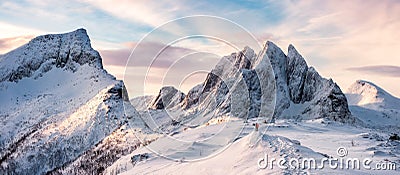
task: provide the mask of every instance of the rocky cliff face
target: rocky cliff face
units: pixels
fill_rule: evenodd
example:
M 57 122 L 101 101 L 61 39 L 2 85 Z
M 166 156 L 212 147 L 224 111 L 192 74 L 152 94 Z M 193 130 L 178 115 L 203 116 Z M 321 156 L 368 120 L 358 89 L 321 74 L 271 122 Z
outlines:
M 170 108 L 175 106 L 181 102 L 185 96 L 186 95 L 175 88 L 171 86 L 166 86 L 161 89 L 159 93 L 154 99 L 151 103 L 150 106 L 151 109 L 161 109 Z
M 275 88 L 275 84 L 270 82 L 275 81 L 268 72 L 272 72 L 271 66 L 267 63 L 262 63 L 252 49 L 246 46 L 242 51 L 223 57 L 215 67 L 207 76 L 206 80 L 201 84 L 196 86 L 190 90 L 183 101 L 182 106 L 186 111 L 195 111 L 204 116 L 215 117 L 223 115 L 231 114 L 238 117 L 245 118 L 253 118 L 258 117 L 261 115 L 265 116 L 272 115 L 271 110 L 266 108 L 262 108 L 262 104 L 268 104 L 269 106 L 273 106 L 274 97 L 273 92 Z M 263 95 L 262 87 L 270 91 L 271 96 Z
M 354 122 L 349 111 L 346 97 L 342 92 L 338 85 L 330 79 L 329 80 L 321 77 L 313 67 L 309 67 L 304 59 L 298 52 L 293 45 L 289 45 L 287 57 L 276 45 L 271 42 L 267 42 L 266 46 L 267 48 L 264 57 L 270 60 L 274 70 L 277 87 L 277 99 L 275 113 L 275 117 L 306 119 L 315 118 L 328 118 L 337 121 L 350 122 Z

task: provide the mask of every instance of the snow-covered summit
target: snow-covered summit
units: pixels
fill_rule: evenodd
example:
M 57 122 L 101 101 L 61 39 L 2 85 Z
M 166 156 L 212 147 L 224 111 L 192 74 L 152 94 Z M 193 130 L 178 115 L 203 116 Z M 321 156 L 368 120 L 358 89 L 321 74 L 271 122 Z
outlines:
M 387 92 L 383 89 L 373 83 L 363 80 L 358 80 L 350 86 L 347 91 L 346 96 L 349 101 L 350 109 L 353 115 L 362 121 L 368 126 L 372 128 L 376 128 L 391 132 L 400 131 L 399 125 L 400 123 L 400 99 L 393 96 Z
M 90 40 L 83 28 L 69 33 L 45 35 L 37 37 L 28 43 L 4 55 L 0 61 L 0 122 L 2 126 L 0 133 L 0 174 L 90 174 L 94 172 L 100 173 L 110 164 L 121 156 L 137 148 L 141 143 L 133 133 L 145 132 L 146 128 L 135 109 L 127 102 L 129 98 L 125 89 L 124 83 L 106 72 L 103 68 L 100 55 L 91 47 Z
M 86 64 L 97 68 L 102 69 L 102 61 L 98 52 L 91 47 L 90 40 L 85 29 L 79 29 L 72 32 L 61 34 L 51 34 L 39 36 L 33 39 L 28 43 L 10 52 L 3 55 L 0 64 L 0 81 L 17 81 L 25 77 L 29 77 L 33 75 L 39 76 L 55 67 L 58 67 L 70 70 L 75 71 L 77 66 Z
M 387 92 L 383 89 L 373 83 L 363 80 L 358 80 L 350 86 L 347 91 L 347 95 L 349 102 L 350 105 L 356 105 L 363 106 L 363 105 L 387 108 L 392 109 L 399 109 L 400 111 L 400 99 L 397 98 L 393 96 Z

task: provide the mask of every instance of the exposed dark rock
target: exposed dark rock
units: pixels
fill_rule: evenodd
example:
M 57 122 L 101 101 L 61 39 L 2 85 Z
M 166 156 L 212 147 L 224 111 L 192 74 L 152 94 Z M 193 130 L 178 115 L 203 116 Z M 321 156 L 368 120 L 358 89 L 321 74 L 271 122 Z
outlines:
M 199 84 L 192 88 L 185 97 L 183 103 L 182 107 L 185 109 L 187 109 L 193 106 L 194 105 L 196 105 L 199 101 L 200 96 L 202 91 L 203 84 Z
M 129 97 L 124 84 L 123 81 L 119 81 L 121 82 L 115 85 L 115 86 L 108 90 L 108 93 L 112 93 L 117 94 L 117 98 L 122 99 L 125 101 L 129 101 Z
M 287 79 L 288 84 L 291 88 L 289 90 L 290 97 L 291 99 L 294 103 L 298 103 L 302 102 L 303 91 L 305 82 L 305 79 L 308 71 L 308 67 L 307 64 L 304 59 L 297 51 L 294 47 L 293 45 L 289 45 L 287 60 L 288 59 L 287 75 L 288 81 Z
M 180 103 L 184 98 L 185 96 L 186 95 L 175 88 L 171 86 L 165 86 L 167 87 L 163 87 L 150 105 L 150 109 L 163 109 L 172 107 Z

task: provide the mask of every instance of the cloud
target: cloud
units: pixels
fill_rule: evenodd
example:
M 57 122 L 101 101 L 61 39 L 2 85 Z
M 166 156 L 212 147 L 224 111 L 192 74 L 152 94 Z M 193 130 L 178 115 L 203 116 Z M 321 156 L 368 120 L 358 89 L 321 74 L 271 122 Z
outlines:
M 253 33 L 261 44 L 267 40 L 270 40 L 285 49 L 289 44 L 294 44 L 306 59 L 309 64 L 317 68 L 323 76 L 332 78 L 344 87 L 352 83 L 354 79 L 367 78 L 358 70 L 349 75 L 342 72 L 351 65 L 376 65 L 380 64 L 389 65 L 400 65 L 400 60 L 396 52 L 400 45 L 400 2 L 391 0 L 379 2 L 358 0 L 352 1 L 341 1 L 329 0 L 322 3 L 317 0 L 302 1 L 284 0 L 282 1 L 256 1 L 237 3 L 221 1 L 213 3 L 202 1 L 188 3 L 182 2 L 173 5 L 163 1 L 155 3 L 140 1 L 131 2 L 127 1 L 122 1 L 115 5 L 110 5 L 111 1 L 89 2 L 94 6 L 107 12 L 118 18 L 154 27 L 173 19 L 187 15 L 203 14 L 208 15 L 214 15 L 227 18 L 243 26 Z M 238 38 L 239 34 L 235 33 L 226 25 L 215 28 L 214 23 L 194 22 L 171 27 L 172 29 L 165 32 L 185 35 L 185 28 L 194 29 L 187 33 L 203 32 L 207 33 L 211 30 L 215 33 L 222 32 L 225 38 Z M 203 46 L 208 45 L 208 51 L 224 55 L 237 50 L 229 50 L 229 47 L 218 47 L 218 44 L 191 41 L 178 44 L 178 46 L 198 50 L 206 50 Z M 121 13 L 122 9 L 131 9 L 127 14 Z M 210 45 L 213 45 L 220 50 L 213 49 Z
M 85 1 L 86 2 L 94 6 L 119 18 L 139 22 L 139 23 L 149 25 L 154 27 L 174 18 L 173 11 L 179 10 L 179 2 L 163 1 L 155 1 L 137 0 L 133 1 L 127 0 L 122 0 L 117 2 L 110 0 L 102 0 L 98 1 L 92 0 Z
M 104 68 L 114 75 L 119 79 L 123 79 L 129 91 L 131 97 L 139 95 L 157 93 L 162 86 L 168 85 L 172 85 L 176 87 L 181 87 L 183 91 L 187 91 L 192 87 L 205 80 L 206 72 L 210 71 L 220 59 L 220 56 L 212 53 L 199 51 L 177 46 L 171 46 L 167 47 L 163 44 L 154 42 L 145 42 L 140 44 L 136 43 L 128 43 L 120 44 L 125 46 L 127 48 L 110 50 L 101 50 L 99 51 L 103 59 Z
M 40 33 L 35 32 L 35 34 L 61 33 L 74 30 L 79 28 L 83 28 L 87 29 L 88 33 L 95 45 L 108 48 L 113 48 L 117 47 L 111 44 L 138 40 L 151 29 L 116 18 L 105 12 L 96 8 L 96 7 L 78 0 L 64 1 L 55 1 L 49 0 L 41 1 L 23 0 L 21 1 L 0 1 L 0 24 L 5 23 L 15 26 L 20 29 L 26 29 L 24 30 L 9 30 L 2 25 L 1 33 L 1 38 L 30 34 L 34 31 L 41 31 Z
M 30 35 L 26 36 L 22 36 L 6 38 L 0 38 L 0 53 L 4 54 L 26 43 L 31 40 L 34 36 Z
M 103 60 L 103 64 L 105 65 L 114 66 L 125 66 L 129 57 L 131 50 L 127 49 L 124 48 L 124 49 L 103 50 L 99 50 L 101 56 Z
M 14 25 L 6 22 L 0 21 L 1 30 L 0 43 L 0 54 L 3 54 L 8 52 L 26 43 L 36 36 L 45 33 L 43 31 L 35 29 L 31 27 L 25 27 L 17 25 Z
M 400 77 L 400 66 L 384 65 L 377 65 L 375 66 L 370 66 L 354 67 L 348 68 L 345 70 L 351 71 L 374 74 L 391 77 Z
M 139 48 L 134 48 L 139 44 L 132 42 L 129 43 L 124 43 L 127 47 L 121 49 L 103 50 L 99 50 L 100 53 L 103 59 L 103 63 L 107 65 L 124 66 L 128 65 L 129 66 L 137 67 L 148 66 L 152 60 L 152 59 L 156 58 L 155 64 L 151 65 L 154 67 L 163 68 L 167 68 L 173 63 L 176 58 L 189 53 L 194 52 L 198 52 L 191 49 L 181 47 L 171 46 L 167 46 L 163 44 L 154 42 L 149 42 L 141 43 Z M 132 59 L 128 64 L 128 59 L 133 51 L 134 53 Z M 156 55 L 161 52 L 158 56 Z
M 164 0 L 156 1 L 149 1 L 139 0 L 135 1 L 123 0 L 116 2 L 108 0 L 95 1 L 91 0 L 59 1 L 29 1 L 0 2 L 0 23 L 2 33 L 1 38 L 10 38 L 25 35 L 31 35 L 30 30 L 41 29 L 40 34 L 52 32 L 58 32 L 70 31 L 78 27 L 83 27 L 87 29 L 95 47 L 100 51 L 104 59 L 105 66 L 123 67 L 133 47 L 121 45 L 121 43 L 130 42 L 134 44 L 154 28 L 170 20 L 189 15 L 213 15 L 226 18 L 247 28 L 257 39 L 262 44 L 266 40 L 270 40 L 285 49 L 291 42 L 303 55 L 309 64 L 317 68 L 323 76 L 332 78 L 342 86 L 352 83 L 353 79 L 368 78 L 360 71 L 353 71 L 350 75 L 342 71 L 351 65 L 356 67 L 360 65 L 400 65 L 400 60 L 396 52 L 400 45 L 400 1 L 390 0 L 380 2 L 359 0 L 349 1 L 326 0 L 323 4 L 318 0 L 296 1 L 298 0 L 266 1 L 255 0 L 238 2 L 232 1 L 185 1 L 173 2 Z M 240 33 L 235 32 L 229 25 L 218 25 L 210 21 L 206 22 L 200 20 L 171 25 L 168 29 L 158 33 L 160 38 L 155 38 L 154 42 L 171 41 L 167 38 L 196 34 L 212 33 L 220 36 L 224 40 L 233 40 L 240 50 L 244 45 L 249 45 L 249 41 L 243 39 Z M 238 50 L 212 40 L 201 40 L 191 39 L 175 44 L 174 48 L 170 50 L 171 57 L 166 52 L 163 59 L 153 66 L 165 69 L 173 62 L 170 58 L 181 54 L 191 50 L 212 53 L 222 56 Z M 151 55 L 140 54 L 144 57 L 136 57 L 134 64 L 138 66 L 145 66 Z M 4 23 L 16 25 L 18 30 L 8 27 Z M 392 84 L 393 80 L 389 78 L 384 80 L 376 79 Z M 148 48 L 143 48 L 141 52 L 150 51 L 154 46 Z M 391 85 L 398 90 L 400 85 Z M 3 45 L 9 42 L 4 40 Z M 188 62 L 188 67 L 193 65 Z M 170 42 L 161 42 L 167 44 Z

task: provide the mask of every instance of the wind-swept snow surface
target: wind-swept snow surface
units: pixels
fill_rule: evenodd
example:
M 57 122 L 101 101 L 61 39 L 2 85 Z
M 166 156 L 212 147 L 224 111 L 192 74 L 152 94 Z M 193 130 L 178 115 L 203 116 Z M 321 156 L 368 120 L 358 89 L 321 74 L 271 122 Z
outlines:
M 190 158 L 211 152 L 219 142 L 201 144 L 195 141 L 216 133 L 215 128 L 225 123 L 210 125 L 185 131 L 174 136 L 180 139 L 186 140 L 185 144 L 171 146 L 170 142 L 165 136 L 150 144 L 148 148 L 143 147 L 120 159 L 106 170 L 106 174 L 361 174 L 400 174 L 397 170 L 376 170 L 366 169 L 360 164 L 360 169 L 351 167 L 346 169 L 347 164 L 336 162 L 338 167 L 330 166 L 328 161 L 321 163 L 325 159 L 355 159 L 362 161 L 366 158 L 371 158 L 371 168 L 378 163 L 399 163 L 399 152 L 397 148 L 398 142 L 388 140 L 387 134 L 379 132 L 372 132 L 368 129 L 355 127 L 350 125 L 318 119 L 296 123 L 289 122 L 285 120 L 279 120 L 274 124 L 262 124 L 261 127 L 269 127 L 268 132 L 264 134 L 257 132 L 251 124 L 245 124 L 243 131 L 236 140 L 230 141 L 230 145 L 218 153 L 200 160 L 190 160 Z M 316 162 L 315 166 L 304 164 L 305 168 L 302 168 L 303 164 L 296 168 L 286 164 L 287 168 L 279 168 L 278 160 L 282 159 L 286 161 L 312 159 Z M 164 147 L 164 154 L 170 155 L 169 157 L 161 157 L 149 148 Z M 343 147 L 348 151 L 348 155 L 342 158 L 336 153 L 339 147 Z M 232 137 L 227 133 L 219 136 L 219 140 L 228 140 Z M 263 161 L 259 159 L 267 160 L 269 164 L 265 165 Z M 231 127 L 243 127 L 240 125 L 231 125 Z M 255 139 L 260 139 L 257 143 L 253 145 Z M 174 160 L 170 160 L 170 156 L 176 156 Z

